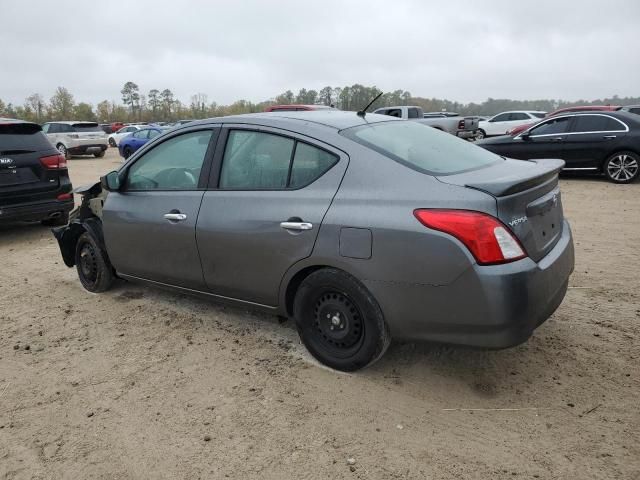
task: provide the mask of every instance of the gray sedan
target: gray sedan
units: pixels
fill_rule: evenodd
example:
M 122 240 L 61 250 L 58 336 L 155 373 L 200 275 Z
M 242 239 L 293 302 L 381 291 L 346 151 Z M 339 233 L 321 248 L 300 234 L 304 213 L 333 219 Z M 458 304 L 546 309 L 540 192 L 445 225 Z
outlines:
M 81 189 L 83 200 L 68 226 L 53 230 L 67 266 L 76 266 L 82 285 L 92 293 L 108 290 L 115 278 L 145 282 L 294 318 L 303 342 L 314 357 L 333 368 L 352 372 L 381 358 L 392 338 L 424 340 L 502 349 L 522 342 L 561 305 L 574 264 L 571 230 L 564 217 L 557 176 L 564 163 L 558 160 L 512 161 L 421 124 L 378 115 L 327 110 L 314 112 L 283 112 L 236 116 L 193 122 L 155 138 L 133 155 L 119 170 L 103 177 L 100 183 Z

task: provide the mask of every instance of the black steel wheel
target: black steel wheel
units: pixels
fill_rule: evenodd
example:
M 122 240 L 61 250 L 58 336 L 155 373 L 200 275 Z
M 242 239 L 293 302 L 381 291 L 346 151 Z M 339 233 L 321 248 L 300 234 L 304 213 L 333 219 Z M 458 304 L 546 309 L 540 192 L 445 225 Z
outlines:
M 114 278 L 113 270 L 105 253 L 91 233 L 85 231 L 78 239 L 76 246 L 75 262 L 79 278 L 82 285 L 85 289 L 91 292 L 98 293 L 108 290 L 113 282 Z
M 354 371 L 373 363 L 383 355 L 390 343 L 390 334 L 379 306 L 373 297 L 363 285 L 351 276 L 339 270 L 326 268 L 314 272 L 304 279 L 297 291 L 294 303 L 294 314 L 301 339 L 311 354 L 322 363 L 338 370 Z
M 130 148 L 129 147 L 125 147 L 123 151 L 123 156 L 126 160 L 127 159 L 132 155 L 132 152 Z

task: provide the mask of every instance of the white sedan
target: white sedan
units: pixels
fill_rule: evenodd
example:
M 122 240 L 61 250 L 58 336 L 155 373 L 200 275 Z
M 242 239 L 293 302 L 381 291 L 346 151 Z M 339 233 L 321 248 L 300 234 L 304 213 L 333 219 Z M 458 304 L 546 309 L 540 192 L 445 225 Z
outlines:
M 526 123 L 534 123 L 545 117 L 546 112 L 540 111 L 510 111 L 500 113 L 484 121 L 479 121 L 479 128 L 476 135 L 477 139 L 493 136 L 504 135 L 511 129 Z
M 144 128 L 148 128 L 148 125 L 129 125 L 121 128 L 116 132 L 109 135 L 108 138 L 108 142 L 111 147 L 118 147 L 121 140 L 127 136 L 139 130 Z

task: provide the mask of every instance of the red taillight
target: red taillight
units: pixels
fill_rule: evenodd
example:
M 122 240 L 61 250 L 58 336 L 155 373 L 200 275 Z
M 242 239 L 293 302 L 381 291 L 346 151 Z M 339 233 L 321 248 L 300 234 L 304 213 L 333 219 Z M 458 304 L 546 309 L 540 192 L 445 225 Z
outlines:
M 72 194 L 70 193 L 64 193 L 57 196 L 57 200 L 62 201 L 66 201 L 72 199 Z
M 422 209 L 418 209 L 413 212 L 415 216 L 424 226 L 452 235 L 463 243 L 473 255 L 479 264 L 485 265 L 505 263 L 517 260 L 526 257 L 523 249 L 518 241 L 511 233 L 506 226 L 494 217 L 484 213 L 464 210 Z
M 67 162 L 65 157 L 61 153 L 56 155 L 46 156 L 40 158 L 40 161 L 43 166 L 48 169 L 62 169 L 67 168 Z
M 464 130 L 465 126 L 465 120 L 463 119 L 458 122 L 458 129 L 460 130 Z

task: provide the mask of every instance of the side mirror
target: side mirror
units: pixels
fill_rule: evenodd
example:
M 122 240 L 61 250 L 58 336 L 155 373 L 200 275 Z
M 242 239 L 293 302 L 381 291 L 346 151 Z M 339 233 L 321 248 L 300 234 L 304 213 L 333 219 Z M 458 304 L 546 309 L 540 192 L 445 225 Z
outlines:
M 100 182 L 103 189 L 107 191 L 118 191 L 120 188 L 120 179 L 119 175 L 117 171 L 113 171 L 101 177 Z
M 530 139 L 530 132 L 526 131 L 521 134 L 520 133 L 520 138 L 525 141 L 529 141 Z

